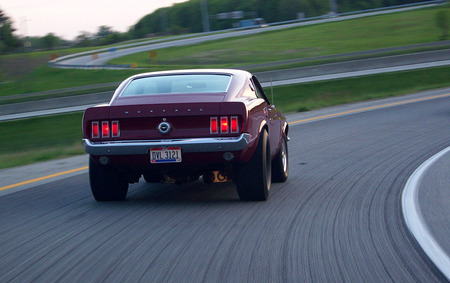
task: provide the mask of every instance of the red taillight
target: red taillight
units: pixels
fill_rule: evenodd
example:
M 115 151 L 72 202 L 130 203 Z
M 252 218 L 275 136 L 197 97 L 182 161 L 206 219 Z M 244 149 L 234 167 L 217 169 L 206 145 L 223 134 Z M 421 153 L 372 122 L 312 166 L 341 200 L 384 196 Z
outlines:
M 231 133 L 238 133 L 239 131 L 238 121 L 238 117 L 236 116 L 232 116 L 231 119 Z
M 119 137 L 120 135 L 119 122 L 117 121 L 112 121 L 112 126 L 111 124 L 112 130 L 112 137 Z
M 99 138 L 100 136 L 99 126 L 99 122 L 92 122 L 92 138 Z
M 91 125 L 92 137 L 93 138 L 99 138 L 120 137 L 120 130 L 119 121 L 113 121 L 112 120 L 111 125 L 109 121 L 100 121 L 102 122 L 97 121 L 93 121 Z M 101 129 L 100 127 L 101 124 Z
M 108 138 L 110 137 L 110 133 L 109 122 L 107 121 L 102 121 L 102 138 Z
M 210 120 L 210 133 L 213 134 L 218 134 L 218 118 L 216 117 L 211 117 Z
M 239 133 L 239 121 L 238 116 L 232 116 L 230 117 L 224 116 L 219 117 L 211 117 L 210 120 L 210 133 L 213 134 L 218 134 L 220 128 L 220 133 L 222 134 L 235 133 Z M 220 118 L 220 122 L 219 124 L 219 120 Z
M 221 133 L 224 134 L 228 133 L 229 132 L 228 117 L 220 117 L 220 125 Z

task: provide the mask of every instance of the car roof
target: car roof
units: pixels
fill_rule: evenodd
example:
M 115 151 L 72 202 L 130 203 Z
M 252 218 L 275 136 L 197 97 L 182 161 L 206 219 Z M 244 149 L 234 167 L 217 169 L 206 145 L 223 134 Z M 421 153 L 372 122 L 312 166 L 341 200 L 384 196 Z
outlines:
M 244 88 L 248 80 L 253 76 L 248 72 L 243 70 L 231 69 L 186 69 L 184 70 L 174 70 L 166 71 L 150 72 L 134 75 L 126 79 L 118 88 L 116 92 L 113 97 L 112 101 L 121 100 L 120 94 L 126 87 L 130 81 L 137 79 L 148 77 L 156 76 L 179 75 L 205 74 L 220 75 L 228 75 L 232 76 L 231 83 L 225 96 L 223 101 L 227 101 L 234 100 Z M 142 99 L 137 97 L 136 97 L 136 100 Z
M 127 79 L 132 79 L 151 76 L 176 75 L 191 74 L 222 74 L 237 76 L 247 77 L 251 77 L 251 74 L 248 72 L 243 70 L 233 69 L 185 69 L 183 70 L 175 70 L 163 71 L 151 72 L 143 73 L 132 76 Z

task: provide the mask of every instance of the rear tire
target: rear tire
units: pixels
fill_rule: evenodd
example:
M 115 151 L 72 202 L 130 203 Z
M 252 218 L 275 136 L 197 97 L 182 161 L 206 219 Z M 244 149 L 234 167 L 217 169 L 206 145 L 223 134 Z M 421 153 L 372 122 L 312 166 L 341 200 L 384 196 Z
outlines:
M 98 164 L 90 157 L 89 164 L 89 175 L 91 190 L 94 197 L 97 201 L 121 201 L 125 200 L 128 190 L 129 185 L 126 177 L 123 173 L 116 169 L 112 167 Z
M 272 178 L 273 182 L 284 182 L 287 180 L 289 173 L 289 163 L 288 154 L 287 137 L 283 137 L 283 140 L 277 155 L 273 162 L 272 163 Z
M 271 161 L 269 141 L 267 131 L 263 130 L 259 139 L 256 151 L 248 163 L 241 164 L 237 169 L 236 176 L 237 176 L 236 185 L 238 194 L 241 200 L 248 201 L 264 201 L 268 199 L 271 182 Z

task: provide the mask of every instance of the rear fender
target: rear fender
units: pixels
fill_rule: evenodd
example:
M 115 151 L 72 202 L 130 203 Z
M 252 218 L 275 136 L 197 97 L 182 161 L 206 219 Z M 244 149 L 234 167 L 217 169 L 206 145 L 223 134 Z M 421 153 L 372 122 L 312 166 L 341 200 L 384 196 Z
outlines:
M 83 137 L 86 138 L 91 138 L 90 134 L 88 133 L 91 133 L 91 122 L 93 121 L 108 120 L 110 117 L 110 107 L 108 106 L 96 106 L 98 107 L 93 107 L 86 109 L 83 115 L 82 124 Z
M 246 149 L 243 150 L 241 157 L 241 161 L 248 162 L 256 151 L 259 140 L 261 136 L 262 131 L 264 131 L 264 130 L 268 132 L 268 125 L 266 120 L 262 120 L 260 124 L 259 131 L 257 135 L 252 135 L 252 138 L 249 144 Z

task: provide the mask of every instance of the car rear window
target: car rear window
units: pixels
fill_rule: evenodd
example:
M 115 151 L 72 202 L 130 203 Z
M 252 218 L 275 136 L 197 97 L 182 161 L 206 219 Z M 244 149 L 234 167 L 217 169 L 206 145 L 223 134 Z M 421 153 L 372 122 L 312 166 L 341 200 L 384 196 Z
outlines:
M 133 79 L 125 89 L 120 96 L 122 97 L 127 96 L 154 95 L 167 94 L 181 94 L 210 93 L 222 93 L 227 92 L 231 79 L 231 75 L 211 74 L 187 74 L 183 75 L 175 75 L 153 76 Z

